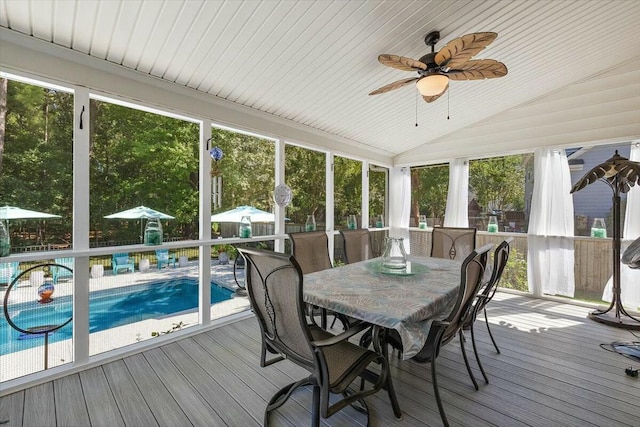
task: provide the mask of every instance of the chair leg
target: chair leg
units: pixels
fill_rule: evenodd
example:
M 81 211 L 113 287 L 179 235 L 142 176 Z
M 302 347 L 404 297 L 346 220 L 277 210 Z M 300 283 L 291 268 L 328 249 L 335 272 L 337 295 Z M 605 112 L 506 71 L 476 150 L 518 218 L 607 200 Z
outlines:
M 486 383 L 487 383 L 488 385 L 489 381 L 482 364 L 478 353 L 476 343 L 474 329 L 474 325 L 472 322 L 471 326 L 471 330 L 472 344 L 474 352 L 475 357 L 478 365 L 484 378 Z
M 466 350 L 464 344 L 464 338 L 463 334 L 462 329 L 459 330 L 460 342 L 461 350 L 467 371 L 473 383 L 474 387 L 476 391 L 479 390 L 479 387 L 470 366 L 466 352 Z
M 313 399 L 312 408 L 312 427 L 319 427 L 320 423 L 320 387 L 317 385 L 313 385 L 313 394 L 312 401 Z
M 484 309 L 485 321 L 488 331 L 489 335 L 494 346 L 498 354 L 501 354 L 496 342 L 492 334 L 489 324 L 486 311 L 486 308 Z
M 441 417 L 443 423 L 445 427 L 449 427 L 449 425 L 444 409 L 439 392 L 439 388 L 438 387 L 437 382 L 435 357 L 433 357 L 431 361 L 432 375 L 432 381 L 434 392 Z

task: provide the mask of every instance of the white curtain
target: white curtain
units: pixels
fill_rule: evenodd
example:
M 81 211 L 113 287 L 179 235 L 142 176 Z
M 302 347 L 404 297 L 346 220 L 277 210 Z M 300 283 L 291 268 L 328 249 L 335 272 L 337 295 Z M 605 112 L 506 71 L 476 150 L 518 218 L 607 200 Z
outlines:
M 573 297 L 575 285 L 574 274 L 574 245 L 573 241 L 574 221 L 573 200 L 570 193 L 571 185 L 570 171 L 565 151 L 545 148 L 536 150 L 534 164 L 534 184 L 528 234 L 528 277 L 529 291 L 535 295 L 549 294 Z
M 623 239 L 621 246 L 621 254 L 623 254 L 632 241 L 640 237 L 640 186 L 636 185 L 627 193 L 626 200 L 625 222 L 622 235 Z M 621 296 L 622 304 L 633 309 L 640 307 L 640 270 L 632 269 L 622 263 L 620 267 L 621 291 Z M 632 142 L 629 160 L 640 162 L 640 142 Z M 603 301 L 612 301 L 612 288 L 613 280 L 611 276 L 605 287 L 603 294 Z
M 447 200 L 444 222 L 444 227 L 468 227 L 468 192 L 469 172 L 468 161 L 463 159 L 454 159 L 450 162 L 449 169 L 449 182 Z
M 408 254 L 410 252 L 409 231 L 411 200 L 411 185 L 410 168 L 399 168 L 395 167 L 390 169 L 390 179 L 389 202 L 390 209 L 389 216 L 390 236 L 399 237 L 404 237 L 405 250 Z

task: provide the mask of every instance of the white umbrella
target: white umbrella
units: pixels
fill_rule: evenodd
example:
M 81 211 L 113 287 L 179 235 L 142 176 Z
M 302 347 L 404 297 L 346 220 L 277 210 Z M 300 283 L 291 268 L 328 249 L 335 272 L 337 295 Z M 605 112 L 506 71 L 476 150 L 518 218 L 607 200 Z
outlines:
M 239 206 L 234 209 L 220 213 L 211 216 L 211 222 L 241 222 L 242 217 L 247 216 L 251 217 L 251 222 L 275 222 L 275 214 L 261 210 L 251 206 Z
M 143 234 L 142 219 L 174 219 L 174 217 L 170 215 L 155 210 L 144 206 L 139 206 L 134 208 L 112 214 L 106 216 L 103 218 L 112 219 L 137 219 L 141 220 L 140 223 L 141 231 L 140 238 L 142 243 L 143 238 Z
M 152 219 L 150 218 L 159 219 L 174 219 L 174 217 L 169 215 L 144 206 L 139 206 L 134 208 L 112 214 L 106 216 L 103 218 L 112 219 Z
M 9 233 L 8 220 L 24 219 L 35 219 L 61 217 L 58 215 L 50 214 L 42 212 L 34 211 L 6 205 L 7 206 L 0 207 L 0 221 L 6 221 L 6 232 Z M 2 244 L 6 244 L 5 250 L 8 252 L 10 247 L 8 239 Z M 5 251 L 0 247 L 0 255 Z
M 34 211 L 12 206 L 4 206 L 0 208 L 0 220 L 28 219 L 48 218 L 61 217 L 58 215 L 50 214 L 42 212 Z

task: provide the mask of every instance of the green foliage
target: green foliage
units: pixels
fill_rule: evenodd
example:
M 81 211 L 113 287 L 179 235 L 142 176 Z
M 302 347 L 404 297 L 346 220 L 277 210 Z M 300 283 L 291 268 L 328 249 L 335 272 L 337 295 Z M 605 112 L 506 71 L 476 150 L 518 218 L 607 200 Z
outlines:
M 316 222 L 321 223 L 326 222 L 326 183 L 325 174 L 326 154 L 296 146 L 289 145 L 285 146 L 285 164 L 286 182 L 292 188 L 293 198 L 287 209 L 286 215 L 290 218 L 292 223 L 305 224 L 307 214 L 315 214 Z
M 137 243 L 145 221 L 108 219 L 103 216 L 142 205 L 173 215 L 175 220 L 161 221 L 165 237 L 198 238 L 199 178 L 199 124 L 92 99 L 84 121 L 90 132 L 89 162 L 90 214 L 92 244 Z M 61 219 L 15 221 L 11 223 L 13 245 L 71 242 L 73 187 L 73 95 L 18 82 L 8 81 L 6 133 L 3 154 L 3 171 L 0 177 L 0 203 L 61 215 Z M 274 210 L 273 193 L 275 182 L 275 145 L 273 141 L 213 127 L 211 144 L 222 148 L 224 156 L 219 163 L 223 184 L 221 211 L 241 205 L 251 205 L 267 211 Z M 286 213 L 291 223 L 304 224 L 307 214 L 314 214 L 318 223 L 326 221 L 325 193 L 326 154 L 295 146 L 286 145 L 286 182 L 293 190 L 294 198 Z M 335 216 L 337 225 L 349 214 L 359 214 L 361 209 L 362 162 L 335 157 Z M 385 173 L 372 173 L 370 196 L 372 212 L 384 212 Z
M 510 209 L 519 210 L 524 210 L 524 179 L 525 173 L 522 154 L 509 156 L 471 161 L 469 167 L 469 187 L 482 209 L 506 210 Z
M 342 157 L 334 157 L 334 220 L 336 225 L 345 224 L 347 216 L 351 214 L 359 215 L 361 211 L 362 179 L 362 163 L 358 161 L 353 160 Z
M 386 193 L 388 173 L 371 170 L 369 172 L 369 217 L 374 219 L 376 215 L 383 214 L 385 210 Z
M 501 287 L 513 289 L 526 292 L 528 291 L 527 266 L 527 261 L 525 255 L 519 253 L 515 248 L 511 248 L 507 265 L 505 267 L 499 286 Z
M 275 144 L 271 141 L 222 129 L 212 128 L 212 145 L 220 147 L 224 154 L 219 166 L 222 172 L 223 186 L 222 205 L 219 211 L 225 211 L 243 205 L 249 205 L 267 211 L 272 211 L 274 204 L 272 196 L 275 180 Z
M 448 187 L 448 180 L 449 170 L 448 165 L 439 165 L 421 168 L 415 168 L 411 170 L 412 198 L 412 215 L 416 220 L 416 225 L 418 215 L 422 214 L 434 218 L 443 218 L 445 213 Z
M 189 325 L 181 321 L 178 323 L 172 323 L 172 327 L 168 330 L 164 331 L 157 332 L 159 331 L 152 331 L 151 334 L 152 337 L 157 337 L 163 335 L 168 334 L 181 329 Z

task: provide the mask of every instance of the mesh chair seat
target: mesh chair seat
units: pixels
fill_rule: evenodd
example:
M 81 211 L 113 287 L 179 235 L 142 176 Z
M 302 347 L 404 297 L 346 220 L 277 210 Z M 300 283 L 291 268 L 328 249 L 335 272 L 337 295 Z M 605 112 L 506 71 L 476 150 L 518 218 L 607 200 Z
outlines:
M 475 249 L 476 243 L 476 228 L 434 227 L 432 234 L 432 238 L 431 257 L 459 260 L 463 260 Z
M 307 274 L 327 269 L 332 268 L 332 265 L 328 250 L 328 239 L 327 234 L 323 231 L 310 232 L 290 233 L 289 236 L 292 246 L 292 252 L 301 268 L 303 274 Z
M 340 233 L 343 238 L 344 245 L 345 261 L 348 264 L 357 262 L 373 258 L 370 236 L 370 233 L 368 229 L 359 229 L 355 230 L 340 230 Z

